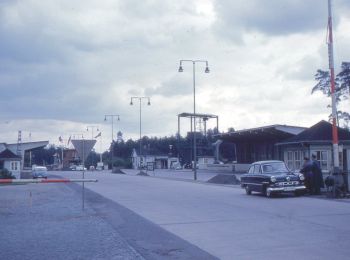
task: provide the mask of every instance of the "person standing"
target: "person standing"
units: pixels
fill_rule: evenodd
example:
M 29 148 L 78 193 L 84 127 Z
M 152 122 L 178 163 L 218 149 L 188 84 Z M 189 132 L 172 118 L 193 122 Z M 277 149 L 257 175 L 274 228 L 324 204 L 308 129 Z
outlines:
M 312 194 L 313 192 L 313 164 L 310 160 L 309 157 L 304 157 L 304 163 L 302 169 L 299 171 L 304 175 L 305 179 L 305 185 L 309 193 Z
M 320 193 L 321 188 L 324 188 L 324 184 L 322 172 L 319 161 L 318 162 L 315 154 L 313 154 L 312 157 L 312 180 L 313 184 L 312 186 L 313 188 L 312 193 L 317 195 L 321 194 Z

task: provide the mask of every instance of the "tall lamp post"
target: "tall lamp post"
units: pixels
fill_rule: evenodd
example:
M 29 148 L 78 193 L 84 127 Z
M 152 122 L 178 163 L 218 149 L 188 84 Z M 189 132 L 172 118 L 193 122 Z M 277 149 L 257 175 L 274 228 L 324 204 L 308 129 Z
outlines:
M 142 116 L 142 111 L 141 107 L 142 103 L 142 100 L 147 100 L 147 105 L 151 105 L 150 101 L 150 97 L 142 96 L 133 96 L 135 97 L 131 97 L 130 104 L 131 105 L 133 105 L 133 100 L 135 99 L 139 100 L 139 139 L 139 147 L 140 163 L 141 165 L 142 146 L 141 132 L 142 120 L 141 122 Z
M 86 129 L 88 132 L 90 128 L 91 130 L 91 136 L 92 136 L 91 140 L 95 139 L 94 138 L 94 130 L 95 128 L 98 132 L 99 130 L 97 125 L 88 125 Z M 93 156 L 91 156 L 91 166 L 93 166 Z
M 105 115 L 104 121 L 107 121 L 108 118 L 111 118 L 112 134 L 111 152 L 111 167 L 113 171 L 113 166 L 114 150 L 114 141 L 113 137 L 114 125 L 114 118 L 116 118 L 118 122 L 119 120 L 120 122 L 120 115 L 112 114 L 110 115 Z
M 179 68 L 178 70 L 179 72 L 183 72 L 183 70 L 182 63 L 186 62 L 190 62 L 192 63 L 193 71 L 193 113 L 194 126 L 193 141 L 194 163 L 194 180 L 197 180 L 197 159 L 196 140 L 196 92 L 195 88 L 196 86 L 195 79 L 196 63 L 204 63 L 206 64 L 205 71 L 203 72 L 208 73 L 210 72 L 208 65 L 208 61 L 206 60 L 180 60 Z

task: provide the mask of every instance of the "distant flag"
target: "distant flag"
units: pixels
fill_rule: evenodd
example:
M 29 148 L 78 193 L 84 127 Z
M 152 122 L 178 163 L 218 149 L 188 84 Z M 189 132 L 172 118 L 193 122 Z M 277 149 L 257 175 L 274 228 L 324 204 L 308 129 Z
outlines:
M 61 136 L 59 136 L 59 142 L 63 142 L 63 140 Z
M 68 146 L 71 140 L 71 135 L 68 140 L 67 144 Z
M 101 136 L 101 132 L 96 136 L 94 137 L 97 138 Z

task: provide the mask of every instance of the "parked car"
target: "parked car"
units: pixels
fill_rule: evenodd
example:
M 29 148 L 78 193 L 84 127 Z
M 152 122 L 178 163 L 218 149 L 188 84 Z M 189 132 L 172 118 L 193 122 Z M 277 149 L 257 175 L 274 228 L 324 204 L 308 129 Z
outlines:
M 39 178 L 39 177 L 43 178 L 47 178 L 47 168 L 44 166 L 36 166 L 32 168 L 32 178 Z
M 86 172 L 87 168 L 82 165 L 77 165 L 75 169 L 77 170 L 75 171 L 81 171 L 85 170 Z
M 274 194 L 288 192 L 293 192 L 297 196 L 301 195 L 305 192 L 306 188 L 304 184 L 304 176 L 301 174 L 295 174 L 288 169 L 283 161 L 279 161 L 261 161 L 253 163 L 250 167 L 248 173 L 241 175 L 241 187 L 245 189 L 247 195 L 250 195 L 253 191 L 263 193 L 265 196 L 270 197 Z

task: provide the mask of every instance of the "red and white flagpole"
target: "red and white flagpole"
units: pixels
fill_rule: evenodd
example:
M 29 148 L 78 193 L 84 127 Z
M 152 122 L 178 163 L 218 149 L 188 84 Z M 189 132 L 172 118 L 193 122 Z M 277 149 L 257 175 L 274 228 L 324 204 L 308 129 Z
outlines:
M 330 80 L 331 88 L 332 110 L 332 131 L 333 143 L 334 173 L 338 173 L 339 171 L 339 151 L 338 140 L 337 119 L 336 99 L 335 88 L 335 79 L 334 66 L 333 47 L 333 43 L 332 20 L 332 9 L 331 0 L 328 0 L 328 33 L 329 31 L 328 40 L 328 52 L 329 58 Z

